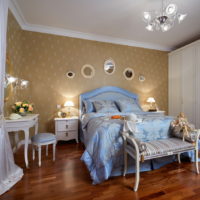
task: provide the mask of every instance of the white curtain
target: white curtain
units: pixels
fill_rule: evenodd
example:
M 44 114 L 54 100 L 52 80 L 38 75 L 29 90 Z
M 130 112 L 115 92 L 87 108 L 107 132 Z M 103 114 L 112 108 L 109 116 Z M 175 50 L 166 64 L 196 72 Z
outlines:
M 8 190 L 23 177 L 23 173 L 22 169 L 15 165 L 10 143 L 8 136 L 9 135 L 5 132 L 4 125 L 3 107 L 4 105 L 4 77 L 5 71 L 6 49 L 6 38 L 7 22 L 8 4 L 8 0 L 0 0 L 0 195 L 7 191 Z

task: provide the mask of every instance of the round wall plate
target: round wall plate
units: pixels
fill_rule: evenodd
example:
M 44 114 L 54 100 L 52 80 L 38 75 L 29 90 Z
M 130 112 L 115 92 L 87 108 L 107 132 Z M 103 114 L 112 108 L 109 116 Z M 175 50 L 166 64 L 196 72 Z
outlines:
M 89 64 L 84 65 L 81 69 L 81 74 L 84 75 L 82 76 L 86 78 L 90 78 L 94 77 L 95 73 L 95 70 L 93 66 Z
M 68 71 L 66 74 L 67 77 L 71 79 L 75 77 L 75 73 L 72 71 Z
M 123 72 L 123 74 L 125 78 L 125 79 L 130 80 L 132 80 L 134 78 L 135 74 L 133 69 L 131 68 L 126 68 Z

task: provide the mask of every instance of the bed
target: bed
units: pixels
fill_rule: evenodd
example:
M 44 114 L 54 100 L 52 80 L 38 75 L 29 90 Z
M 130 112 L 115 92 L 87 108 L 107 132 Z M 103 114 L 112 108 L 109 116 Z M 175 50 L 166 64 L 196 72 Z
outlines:
M 105 86 L 80 95 L 80 129 L 80 137 L 85 146 L 85 150 L 81 158 L 81 159 L 86 165 L 90 173 L 93 184 L 98 184 L 108 179 L 109 177 L 114 176 L 122 175 L 123 167 L 123 143 L 121 133 L 124 124 L 124 120 L 118 119 L 111 119 L 111 116 L 116 115 L 127 116 L 133 113 L 142 121 L 136 125 L 138 131 L 137 138 L 143 141 L 148 141 L 158 139 L 162 139 L 170 137 L 170 124 L 174 117 L 166 116 L 159 116 L 155 117 L 149 116 L 149 112 L 143 112 L 140 106 L 137 95 L 121 88 L 110 86 Z M 141 166 L 141 171 L 147 171 L 159 168 L 164 165 L 174 161 L 173 155 L 168 157 L 145 161 Z M 128 169 L 128 173 L 135 172 L 133 160 L 129 159 Z M 118 104 L 121 102 L 129 102 L 134 103 L 129 109 L 129 103 L 126 104 L 125 109 Z M 104 102 L 106 102 L 106 106 L 102 107 L 97 104 Z M 113 106 L 113 101 L 117 109 L 109 108 Z M 109 107 L 107 104 L 109 101 Z

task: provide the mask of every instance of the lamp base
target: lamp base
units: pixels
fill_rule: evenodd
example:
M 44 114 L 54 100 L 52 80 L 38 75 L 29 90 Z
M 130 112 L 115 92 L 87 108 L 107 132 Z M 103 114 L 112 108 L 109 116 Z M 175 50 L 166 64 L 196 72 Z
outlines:
M 158 110 L 156 109 L 149 109 L 148 112 L 156 112 Z

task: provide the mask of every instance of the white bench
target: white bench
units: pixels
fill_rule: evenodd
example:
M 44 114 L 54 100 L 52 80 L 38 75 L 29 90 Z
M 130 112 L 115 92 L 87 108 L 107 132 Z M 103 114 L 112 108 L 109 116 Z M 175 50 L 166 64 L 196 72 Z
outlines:
M 128 133 L 129 132 L 124 132 L 122 133 L 124 144 L 124 171 L 123 175 L 125 176 L 126 175 L 127 167 L 127 155 L 130 155 L 135 161 L 136 168 L 135 177 L 136 178 L 134 187 L 134 191 L 137 191 L 138 189 L 140 177 L 140 162 L 151 159 L 168 156 L 171 155 L 178 155 L 178 160 L 180 164 L 180 154 L 184 152 L 191 151 L 191 150 L 195 151 L 196 167 L 197 174 L 199 174 L 198 159 L 198 143 L 200 132 L 200 130 L 198 130 L 196 135 L 196 139 L 194 143 L 184 141 L 180 138 L 174 137 L 169 138 L 160 140 L 155 140 L 147 142 L 142 142 L 137 139 L 133 136 Z

